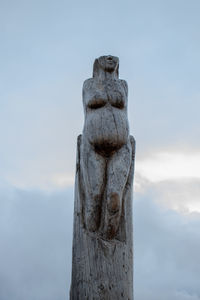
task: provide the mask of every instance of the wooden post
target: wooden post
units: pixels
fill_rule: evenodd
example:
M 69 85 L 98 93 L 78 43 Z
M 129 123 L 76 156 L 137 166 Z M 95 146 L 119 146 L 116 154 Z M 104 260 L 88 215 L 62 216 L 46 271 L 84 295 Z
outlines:
M 132 188 L 134 169 L 135 143 L 134 138 L 129 133 L 127 114 L 127 102 L 128 90 L 127 83 L 123 80 L 118 79 L 118 73 L 119 61 L 117 57 L 109 56 L 102 56 L 94 61 L 93 78 L 85 81 L 83 87 L 83 100 L 85 119 L 83 134 L 78 137 L 77 150 L 77 158 L 75 192 L 74 221 L 72 270 L 72 278 L 70 296 L 70 300 L 118 300 L 122 299 L 133 300 L 133 262 L 132 221 Z

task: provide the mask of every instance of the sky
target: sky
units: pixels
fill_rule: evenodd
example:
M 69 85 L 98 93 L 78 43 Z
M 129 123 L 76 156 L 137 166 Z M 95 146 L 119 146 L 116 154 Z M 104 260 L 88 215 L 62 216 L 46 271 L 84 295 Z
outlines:
M 83 80 L 92 77 L 92 66 L 95 58 L 107 54 L 118 56 L 120 60 L 120 77 L 128 82 L 129 90 L 128 114 L 131 134 L 136 138 L 136 154 L 133 208 L 134 232 L 134 286 L 135 300 L 200 300 L 200 253 L 200 123 L 199 119 L 200 103 L 199 99 L 200 93 L 199 77 L 200 63 L 200 21 L 199 17 L 200 5 L 199 0 L 143 0 L 139 1 L 129 0 L 76 1 L 60 0 L 54 1 L 48 0 L 0 0 L 0 108 L 0 238 L 1 242 L 0 259 L 0 300 L 68 300 L 70 284 L 73 210 L 73 191 L 77 136 L 82 132 L 84 117 L 81 97 Z

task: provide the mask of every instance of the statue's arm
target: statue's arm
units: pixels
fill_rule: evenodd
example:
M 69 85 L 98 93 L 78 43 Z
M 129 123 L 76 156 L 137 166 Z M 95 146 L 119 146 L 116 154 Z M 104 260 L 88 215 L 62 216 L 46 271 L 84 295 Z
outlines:
M 93 78 L 88 78 L 90 79 L 85 80 L 83 84 L 82 92 L 82 96 L 84 108 L 86 108 L 90 99 L 91 99 L 92 93 L 91 95 L 92 88 Z
M 120 80 L 121 83 L 123 87 L 127 98 L 128 98 L 128 85 L 126 81 L 124 80 Z

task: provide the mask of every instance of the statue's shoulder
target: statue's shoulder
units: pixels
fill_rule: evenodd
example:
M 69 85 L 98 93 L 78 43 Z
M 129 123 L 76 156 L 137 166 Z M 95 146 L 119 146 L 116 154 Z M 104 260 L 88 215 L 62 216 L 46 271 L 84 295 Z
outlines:
M 94 80 L 94 78 L 88 78 L 90 79 L 86 79 L 83 84 L 83 90 L 90 89 L 92 87 Z
M 125 89 L 126 93 L 127 95 L 128 93 L 128 85 L 126 81 L 121 79 L 119 79 L 120 82 L 124 89 Z
M 82 93 L 83 101 L 85 104 L 88 103 L 89 99 L 90 101 L 91 96 L 94 92 L 95 88 L 94 90 L 94 79 L 92 78 L 88 78 L 90 79 L 85 80 L 83 84 Z

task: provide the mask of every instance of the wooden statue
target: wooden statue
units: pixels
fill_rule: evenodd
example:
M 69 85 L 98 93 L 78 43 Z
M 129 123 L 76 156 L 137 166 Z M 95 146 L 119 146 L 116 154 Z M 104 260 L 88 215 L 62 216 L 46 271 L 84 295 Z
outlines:
M 132 184 L 133 178 L 135 145 L 133 137 L 129 135 L 129 129 L 127 115 L 127 107 L 128 87 L 126 81 L 118 79 L 119 58 L 110 56 L 102 56 L 95 60 L 93 68 L 93 78 L 86 80 L 83 85 L 83 102 L 85 119 L 83 133 L 78 139 L 77 152 L 77 164 L 75 190 L 74 226 L 73 248 L 72 279 L 70 300 L 104 300 L 116 300 L 120 299 L 133 300 L 133 257 L 132 234 Z

